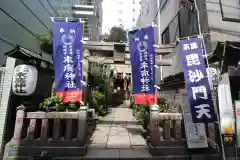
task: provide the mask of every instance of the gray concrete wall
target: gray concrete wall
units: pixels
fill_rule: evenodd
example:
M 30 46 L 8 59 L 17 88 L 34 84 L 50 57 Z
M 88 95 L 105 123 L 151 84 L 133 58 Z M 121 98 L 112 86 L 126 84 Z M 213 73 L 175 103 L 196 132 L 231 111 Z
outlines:
M 157 1 L 159 0 L 142 0 L 141 3 L 141 7 L 139 16 L 137 22 L 136 28 L 141 28 L 151 26 L 153 21 L 155 18 L 158 8 L 158 3 Z M 158 40 L 158 28 L 156 27 L 154 32 L 155 34 L 155 41 L 157 44 Z M 156 20 L 155 24 L 159 25 L 158 24 L 157 18 L 156 16 Z
M 210 0 L 206 0 L 206 7 L 207 11 L 209 28 L 210 30 L 212 43 L 218 41 L 239 41 L 240 39 L 240 5 L 239 0 L 220 0 L 222 4 L 222 6 L 220 6 L 219 0 Z M 231 20 L 236 20 L 239 22 L 231 22 Z
M 157 0 L 142 0 L 141 4 L 141 8 L 140 12 L 138 25 L 140 25 L 137 27 L 146 27 L 152 25 L 153 20 L 157 12 L 158 7 L 157 4 Z
M 163 33 L 163 32 L 168 26 L 177 14 L 179 12 L 180 6 L 179 8 L 180 4 L 179 6 L 179 0 L 162 0 L 162 5 L 161 9 L 162 8 L 160 13 L 161 17 L 161 33 Z
M 36 1 L 28 0 L 23 0 L 19 1 L 13 0 L 0 0 L 0 18 L 2 23 L 0 23 L 0 66 L 5 64 L 6 58 L 3 54 L 14 48 L 15 45 L 19 45 L 35 52 L 41 52 L 39 45 L 38 34 L 44 34 L 51 29 L 52 22 L 51 24 L 50 16 L 57 16 L 56 9 L 52 3 L 51 5 L 51 1 L 43 0 L 34 0 Z M 44 54 L 47 58 L 51 58 L 51 56 Z
M 156 15 L 158 8 L 158 0 L 142 0 L 141 3 L 140 15 L 139 16 L 137 22 L 136 28 L 140 28 L 144 27 L 151 26 L 154 19 Z M 156 84 L 159 85 L 160 83 L 160 76 L 161 78 L 160 68 L 156 68 L 155 70 L 156 78 Z M 159 39 L 158 32 L 158 28 L 156 27 L 154 31 L 155 36 L 154 34 L 155 41 L 156 45 L 158 42 L 158 37 Z M 156 20 L 155 24 L 159 25 L 156 16 Z M 156 59 L 160 58 L 161 57 L 156 57 Z
M 203 0 L 198 2 L 198 7 L 200 11 L 200 16 L 201 30 L 204 35 L 205 42 L 207 51 L 207 53 L 211 53 L 214 46 L 211 46 L 217 41 L 240 41 L 240 4 L 238 0 L 220 0 L 222 6 L 220 5 L 219 0 Z M 197 34 L 198 32 L 197 19 L 196 15 L 192 14 L 186 9 L 180 9 L 180 20 L 181 21 L 180 28 L 180 33 L 176 34 L 174 33 L 176 29 L 179 25 L 176 20 L 173 19 L 173 16 L 177 13 L 179 5 L 177 0 L 177 3 L 173 3 L 172 0 L 162 0 L 167 2 L 161 12 L 161 33 L 169 26 L 170 38 L 170 43 L 176 41 L 176 36 L 184 37 Z M 173 58 L 173 62 L 174 66 L 172 67 L 164 67 L 163 71 L 163 75 L 167 76 L 172 73 L 177 73 L 181 71 L 181 67 L 178 61 L 178 55 L 174 55 L 177 51 L 171 55 Z M 163 57 L 167 59 L 170 55 Z M 239 22 L 232 22 L 237 21 Z
M 4 69 L 4 74 L 0 75 L 3 77 L 3 81 L 1 81 L 0 85 L 1 89 L 0 91 L 2 92 L 0 100 L 0 156 L 2 155 L 2 151 L 4 148 L 4 135 L 6 131 L 5 130 L 6 122 L 9 108 L 8 110 L 8 107 L 11 90 L 12 76 L 12 75 L 15 65 L 15 59 L 13 58 L 8 58 L 6 63 L 6 67 L 2 68 Z

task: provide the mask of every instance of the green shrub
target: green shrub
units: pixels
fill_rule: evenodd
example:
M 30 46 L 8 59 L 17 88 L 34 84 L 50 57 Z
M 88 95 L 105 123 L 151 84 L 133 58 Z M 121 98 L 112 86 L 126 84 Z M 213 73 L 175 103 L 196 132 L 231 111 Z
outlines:
M 93 98 L 97 101 L 98 105 L 104 105 L 105 99 L 105 98 L 104 94 L 98 91 L 92 91 L 92 98 Z
M 39 107 L 41 111 L 48 112 L 66 112 L 64 111 L 72 110 L 77 111 L 78 107 L 77 103 L 75 102 L 66 103 L 64 104 L 61 97 L 57 96 L 50 96 L 52 97 L 45 98 L 43 102 L 41 103 L 40 103 Z
M 141 120 L 146 120 L 146 117 L 148 120 L 150 111 L 150 105 L 144 104 L 140 104 L 142 105 L 136 105 L 135 107 L 136 117 L 137 119 L 143 121 Z
M 169 105 L 166 99 L 163 97 L 158 96 L 157 100 L 157 104 L 158 104 L 160 108 L 160 112 L 164 112 L 168 110 L 169 109 Z
M 67 106 L 63 104 L 61 97 L 57 96 L 53 96 L 49 97 L 45 99 L 44 100 L 42 103 L 40 103 L 39 107 L 41 111 L 49 112 L 54 111 L 65 111 L 67 108 Z
M 101 92 L 104 92 L 104 88 L 106 80 L 107 80 L 106 73 L 102 68 L 98 66 L 99 67 L 96 67 L 92 68 L 90 73 L 89 76 L 89 82 L 92 89 L 97 90 Z
M 96 114 L 97 112 L 99 116 L 103 116 L 106 115 L 107 111 L 107 110 L 105 106 L 105 99 L 104 94 L 98 91 L 92 91 L 91 95 L 89 96 L 91 97 L 89 102 L 89 106 L 90 108 L 94 108 L 96 112 Z

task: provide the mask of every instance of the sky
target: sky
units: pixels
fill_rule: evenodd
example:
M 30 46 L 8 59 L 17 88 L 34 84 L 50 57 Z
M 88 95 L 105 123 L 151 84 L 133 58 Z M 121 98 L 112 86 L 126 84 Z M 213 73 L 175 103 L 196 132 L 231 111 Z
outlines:
M 118 19 L 121 18 L 122 18 L 124 27 L 125 29 L 129 29 L 135 26 L 140 8 L 139 1 L 141 0 L 135 0 L 137 4 L 133 5 L 133 0 L 103 0 L 103 25 L 102 33 L 108 33 L 111 28 L 111 27 L 120 25 L 119 24 Z M 135 20 L 135 22 L 134 24 L 132 20 L 134 16 Z M 121 1 L 124 3 L 120 4 L 119 5 L 119 1 Z M 133 8 L 135 8 L 135 13 L 133 13 Z M 122 13 L 119 13 L 120 8 L 122 11 Z

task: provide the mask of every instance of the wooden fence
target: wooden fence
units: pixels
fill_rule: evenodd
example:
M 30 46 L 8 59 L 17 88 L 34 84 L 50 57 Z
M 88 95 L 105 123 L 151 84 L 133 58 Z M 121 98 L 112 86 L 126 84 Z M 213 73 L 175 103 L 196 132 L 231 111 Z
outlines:
M 150 153 L 153 155 L 157 156 L 178 155 L 188 155 L 189 149 L 187 149 L 187 143 L 186 139 L 185 130 L 181 113 L 159 113 L 158 108 L 152 108 L 151 110 L 150 117 L 149 134 L 151 138 L 149 143 L 150 149 Z M 206 132 L 208 144 L 209 147 L 207 148 L 198 149 L 197 152 L 201 152 L 209 156 L 209 155 L 213 155 L 219 157 L 219 140 L 215 137 L 219 137 L 219 135 L 216 124 L 209 124 L 204 128 L 206 128 Z M 159 126 L 160 123 L 160 128 Z
M 14 133 L 12 140 L 6 144 L 4 154 L 4 159 L 12 158 L 17 157 L 29 157 L 40 156 L 44 154 L 49 155 L 53 157 L 58 157 L 81 156 L 86 153 L 87 127 L 87 110 L 85 106 L 78 112 L 25 112 L 22 110 L 17 111 Z

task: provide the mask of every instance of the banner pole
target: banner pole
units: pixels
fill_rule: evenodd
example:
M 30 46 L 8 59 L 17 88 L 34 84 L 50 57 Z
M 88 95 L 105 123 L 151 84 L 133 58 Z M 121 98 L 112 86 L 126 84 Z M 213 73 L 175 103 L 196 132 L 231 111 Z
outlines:
M 84 38 L 84 23 L 81 22 L 81 19 L 79 19 L 79 24 L 80 22 L 82 29 L 81 27 L 82 31 L 82 38 L 81 36 L 82 39 L 81 44 L 82 42 L 81 46 L 82 44 L 82 49 L 81 47 L 82 51 L 82 62 L 83 62 L 84 54 L 84 42 L 83 44 Z M 83 105 L 84 105 L 87 103 L 84 99 L 83 101 L 83 94 L 87 94 L 85 93 L 83 93 L 83 86 L 82 88 L 82 96 L 81 94 L 82 98 L 82 102 L 79 102 Z M 82 64 L 81 62 L 82 74 L 83 76 L 83 63 Z M 81 82 L 83 80 L 83 77 L 81 77 Z M 81 83 L 79 84 L 83 85 Z
M 208 57 L 206 51 L 206 47 L 204 38 L 202 34 L 201 27 L 200 16 L 199 9 L 197 4 L 197 0 L 194 0 L 194 4 L 196 9 L 197 15 L 198 27 L 199 35 L 202 41 L 204 54 L 206 61 L 207 68 L 209 68 L 209 64 Z M 221 127 L 219 114 L 217 108 L 216 110 L 216 106 L 215 105 L 215 110 L 218 122 L 219 133 L 221 146 L 222 150 L 222 156 L 223 160 L 226 160 L 226 158 L 224 146 L 222 137 L 221 132 Z M 215 91 L 213 88 L 213 93 L 215 93 Z M 215 96 L 217 96 L 216 94 Z

